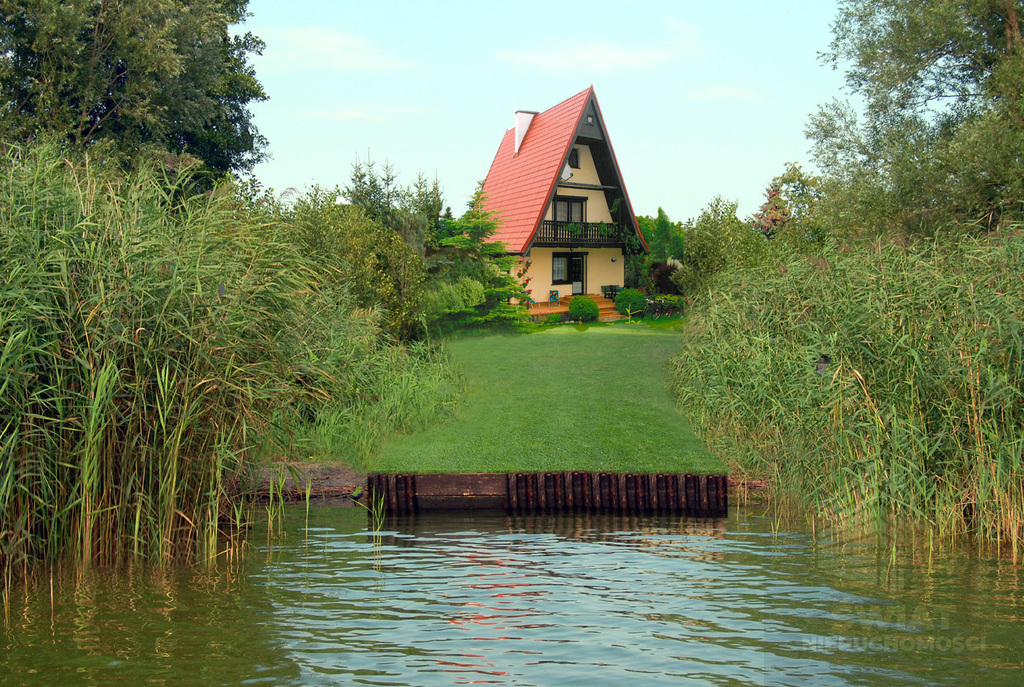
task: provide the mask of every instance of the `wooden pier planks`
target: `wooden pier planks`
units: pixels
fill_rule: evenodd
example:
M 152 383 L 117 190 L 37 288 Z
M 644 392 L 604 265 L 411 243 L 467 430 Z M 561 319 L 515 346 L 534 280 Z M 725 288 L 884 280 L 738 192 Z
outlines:
M 571 471 L 539 473 L 391 474 L 374 473 L 368 476 L 368 489 L 371 499 L 383 497 L 387 513 L 415 513 L 420 511 L 482 509 L 503 509 L 513 513 L 532 513 L 566 511 L 642 514 L 672 514 L 710 517 L 726 515 L 728 506 L 726 475 L 600 473 Z

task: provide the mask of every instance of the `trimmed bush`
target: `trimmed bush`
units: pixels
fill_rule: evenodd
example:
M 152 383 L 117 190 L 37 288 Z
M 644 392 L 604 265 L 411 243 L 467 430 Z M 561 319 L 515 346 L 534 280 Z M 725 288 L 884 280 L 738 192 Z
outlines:
M 594 300 L 584 295 L 580 295 L 572 298 L 569 305 L 569 315 L 571 320 L 582 322 L 588 322 L 598 319 L 599 315 L 599 309 Z
M 624 289 L 615 297 L 615 304 L 616 308 L 620 314 L 626 315 L 642 313 L 646 306 L 646 297 L 642 292 L 636 289 Z

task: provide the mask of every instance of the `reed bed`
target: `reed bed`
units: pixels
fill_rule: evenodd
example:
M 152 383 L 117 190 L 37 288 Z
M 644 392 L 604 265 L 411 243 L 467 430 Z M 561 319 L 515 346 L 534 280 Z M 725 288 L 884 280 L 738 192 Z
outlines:
M 12 149 L 0 161 L 0 258 L 6 279 L 0 283 L 0 581 L 4 595 L 39 562 L 107 566 L 133 560 L 196 562 L 237 554 L 238 532 L 252 516 L 257 463 L 313 457 L 368 467 L 386 437 L 424 427 L 459 403 L 462 379 L 443 348 L 430 342 L 399 342 L 381 308 L 361 307 L 351 289 L 352 251 L 379 228 L 345 212 L 313 222 L 254 202 L 226 188 L 195 196 L 188 175 L 139 170 L 127 176 L 105 164 L 70 160 L 44 144 L 26 150 Z M 402 253 L 393 244 L 369 242 L 374 249 Z
M 701 437 L 739 472 L 775 479 L 777 486 L 831 521 L 840 525 L 892 523 L 924 525 L 941 534 L 969 534 L 1008 548 L 1016 560 L 1024 543 L 1024 330 L 1022 326 L 1024 235 L 1012 233 L 982 238 L 954 237 L 915 241 L 881 240 L 853 245 L 818 256 L 786 255 L 769 266 L 731 272 L 694 309 L 681 354 L 673 362 L 674 385 Z
M 80 565 L 113 565 L 128 558 L 194 560 L 214 558 L 220 529 L 231 524 L 237 511 L 230 502 L 257 432 L 274 409 L 301 396 L 326 395 L 316 384 L 298 384 L 301 370 L 314 380 L 304 336 L 317 320 L 309 298 L 311 275 L 303 258 L 273 226 L 260 226 L 237 216 L 227 194 L 188 195 L 186 178 L 177 183 L 158 173 L 143 171 L 126 176 L 97 163 L 69 161 L 53 148 L 42 146 L 29 150 L 10 150 L 0 165 L 0 258 L 5 278 L 0 284 L 0 567 L 5 591 L 37 561 L 69 560 Z
M 384 442 L 392 437 L 424 430 L 442 418 L 451 417 L 461 404 L 465 386 L 459 368 L 451 361 L 447 348 L 436 342 L 396 342 L 383 332 L 375 314 L 356 310 L 360 326 L 351 326 L 336 334 L 330 349 L 336 357 L 335 367 L 341 371 L 338 384 L 329 401 L 321 405 L 316 413 L 295 413 L 284 407 L 275 414 L 272 431 L 265 434 L 261 453 L 272 460 L 341 462 L 359 470 L 372 470 L 380 458 Z

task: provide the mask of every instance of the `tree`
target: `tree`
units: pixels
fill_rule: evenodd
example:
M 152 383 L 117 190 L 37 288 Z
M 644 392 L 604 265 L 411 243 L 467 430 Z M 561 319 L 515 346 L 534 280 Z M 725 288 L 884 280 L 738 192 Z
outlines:
M 396 171 L 390 162 L 385 161 L 378 173 L 375 161 L 368 157 L 365 163 L 358 159 L 353 165 L 349 183 L 344 192 L 352 204 L 363 209 L 367 216 L 399 233 L 420 256 L 424 258 L 427 247 L 436 248 L 438 244 L 439 217 L 444 201 L 437 176 L 430 182 L 421 171 L 411 187 L 403 187 L 398 184 Z
M 359 307 L 381 309 L 386 330 L 402 339 L 412 336 L 418 330 L 426 273 L 423 261 L 394 230 L 370 219 L 362 208 L 337 202 L 341 191 L 314 187 L 282 212 L 281 220 L 288 228 L 297 245 L 318 264 L 326 282 L 319 287 L 345 291 Z
M 247 57 L 262 50 L 263 43 L 250 33 L 232 37 L 228 28 L 244 19 L 248 0 L 122 0 L 113 3 L 96 0 L 0 0 L 0 91 L 4 103 L 0 113 L 0 134 L 7 140 L 22 141 L 41 136 L 57 137 L 73 149 L 85 150 L 100 143 L 131 160 L 146 150 L 191 155 L 201 160 L 207 168 L 217 173 L 248 170 L 262 158 L 265 141 L 252 122 L 248 104 L 267 99 Z
M 844 203 L 828 205 L 836 219 L 930 229 L 946 223 L 982 221 L 989 227 L 1024 216 L 1024 186 L 1018 164 L 1024 153 L 1024 50 L 1020 22 L 1024 4 L 1018 0 L 845 0 L 833 27 L 834 39 L 825 60 L 835 68 L 845 65 L 847 86 L 865 102 L 862 120 L 850 105 L 836 101 L 822 107 L 807 128 L 818 164 L 844 188 Z
M 479 181 L 467 204 L 467 211 L 457 220 L 450 219 L 450 208 L 444 221 L 440 237 L 440 245 L 473 248 L 485 255 L 503 253 L 506 247 L 502 242 L 488 243 L 490 239 L 500 226 L 500 220 L 496 212 L 486 210 L 485 203 L 486 195 L 483 191 L 483 181 Z
M 483 288 L 482 301 L 458 313 L 453 325 L 459 327 L 484 326 L 517 328 L 528 318 L 521 305 L 511 305 L 513 299 L 521 303 L 530 296 L 529 279 L 523 277 L 528 268 L 518 255 L 509 253 L 506 243 L 490 240 L 498 229 L 501 221 L 497 213 L 486 210 L 483 183 L 479 182 L 468 202 L 466 211 L 459 219 L 452 219 L 449 208 L 440 224 L 439 249 L 430 257 L 430 269 L 434 277 L 434 289 L 439 292 L 467 277 L 480 283 Z M 518 264 L 519 268 L 518 278 L 512 275 Z
M 737 203 L 717 196 L 704 208 L 696 221 L 687 227 L 682 267 L 672 275 L 672 280 L 684 295 L 691 297 L 712 287 L 716 275 L 728 268 L 752 266 L 759 263 L 766 254 L 767 243 L 762 235 L 736 216 Z
M 787 228 L 790 218 L 790 211 L 787 203 L 781 195 L 780 184 L 773 180 L 766 191 L 766 200 L 752 218 L 752 223 L 754 230 L 759 232 L 767 239 L 771 239 Z
M 679 222 L 672 223 L 664 209 L 659 206 L 656 218 L 643 216 L 637 217 L 638 224 L 650 251 L 650 260 L 664 262 L 671 258 L 678 258 L 683 254 L 684 246 L 684 225 Z
M 437 175 L 430 181 L 421 171 L 417 176 L 416 180 L 409 190 L 409 204 L 426 219 L 425 238 L 426 245 L 435 249 L 438 245 L 441 226 L 441 214 L 444 207 L 444 199 Z

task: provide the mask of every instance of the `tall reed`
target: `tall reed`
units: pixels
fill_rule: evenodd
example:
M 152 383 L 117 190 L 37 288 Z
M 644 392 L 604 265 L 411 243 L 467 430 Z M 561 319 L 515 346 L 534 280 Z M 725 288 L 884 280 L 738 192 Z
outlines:
M 96 161 L 70 161 L 46 145 L 27 150 L 11 149 L 0 162 L 0 258 L 5 278 L 0 284 L 0 569 L 5 589 L 36 560 L 70 559 L 84 565 L 117 563 L 128 557 L 193 560 L 216 556 L 218 527 L 238 511 L 227 505 L 258 430 L 273 409 L 302 394 L 322 393 L 297 383 L 299 365 L 309 365 L 303 337 L 316 319 L 308 304 L 311 278 L 306 260 L 270 225 L 259 225 L 236 215 L 223 193 L 189 196 L 186 181 L 174 182 L 153 171 L 124 175 Z
M 1024 234 L 980 238 L 948 237 L 926 241 L 882 240 L 848 246 L 821 256 L 786 255 L 770 266 L 731 272 L 694 311 L 681 354 L 673 362 L 676 388 L 701 436 L 740 471 L 776 478 L 778 485 L 835 522 L 906 522 L 924 524 L 944 533 L 968 533 L 1009 547 L 1016 558 L 1024 541 L 1024 278 Z M 822 354 L 832 358 L 819 376 L 817 362 Z
M 390 437 L 424 429 L 440 419 L 450 416 L 460 404 L 464 384 L 459 371 L 442 345 L 430 342 L 397 342 L 383 330 L 378 313 L 356 309 L 341 327 L 335 328 L 327 346 L 320 352 L 333 373 L 330 397 L 317 405 L 318 410 L 282 408 L 275 414 L 273 425 L 275 430 L 266 436 L 270 442 L 263 447 L 272 458 L 340 462 L 359 470 L 371 469 L 385 442 Z

